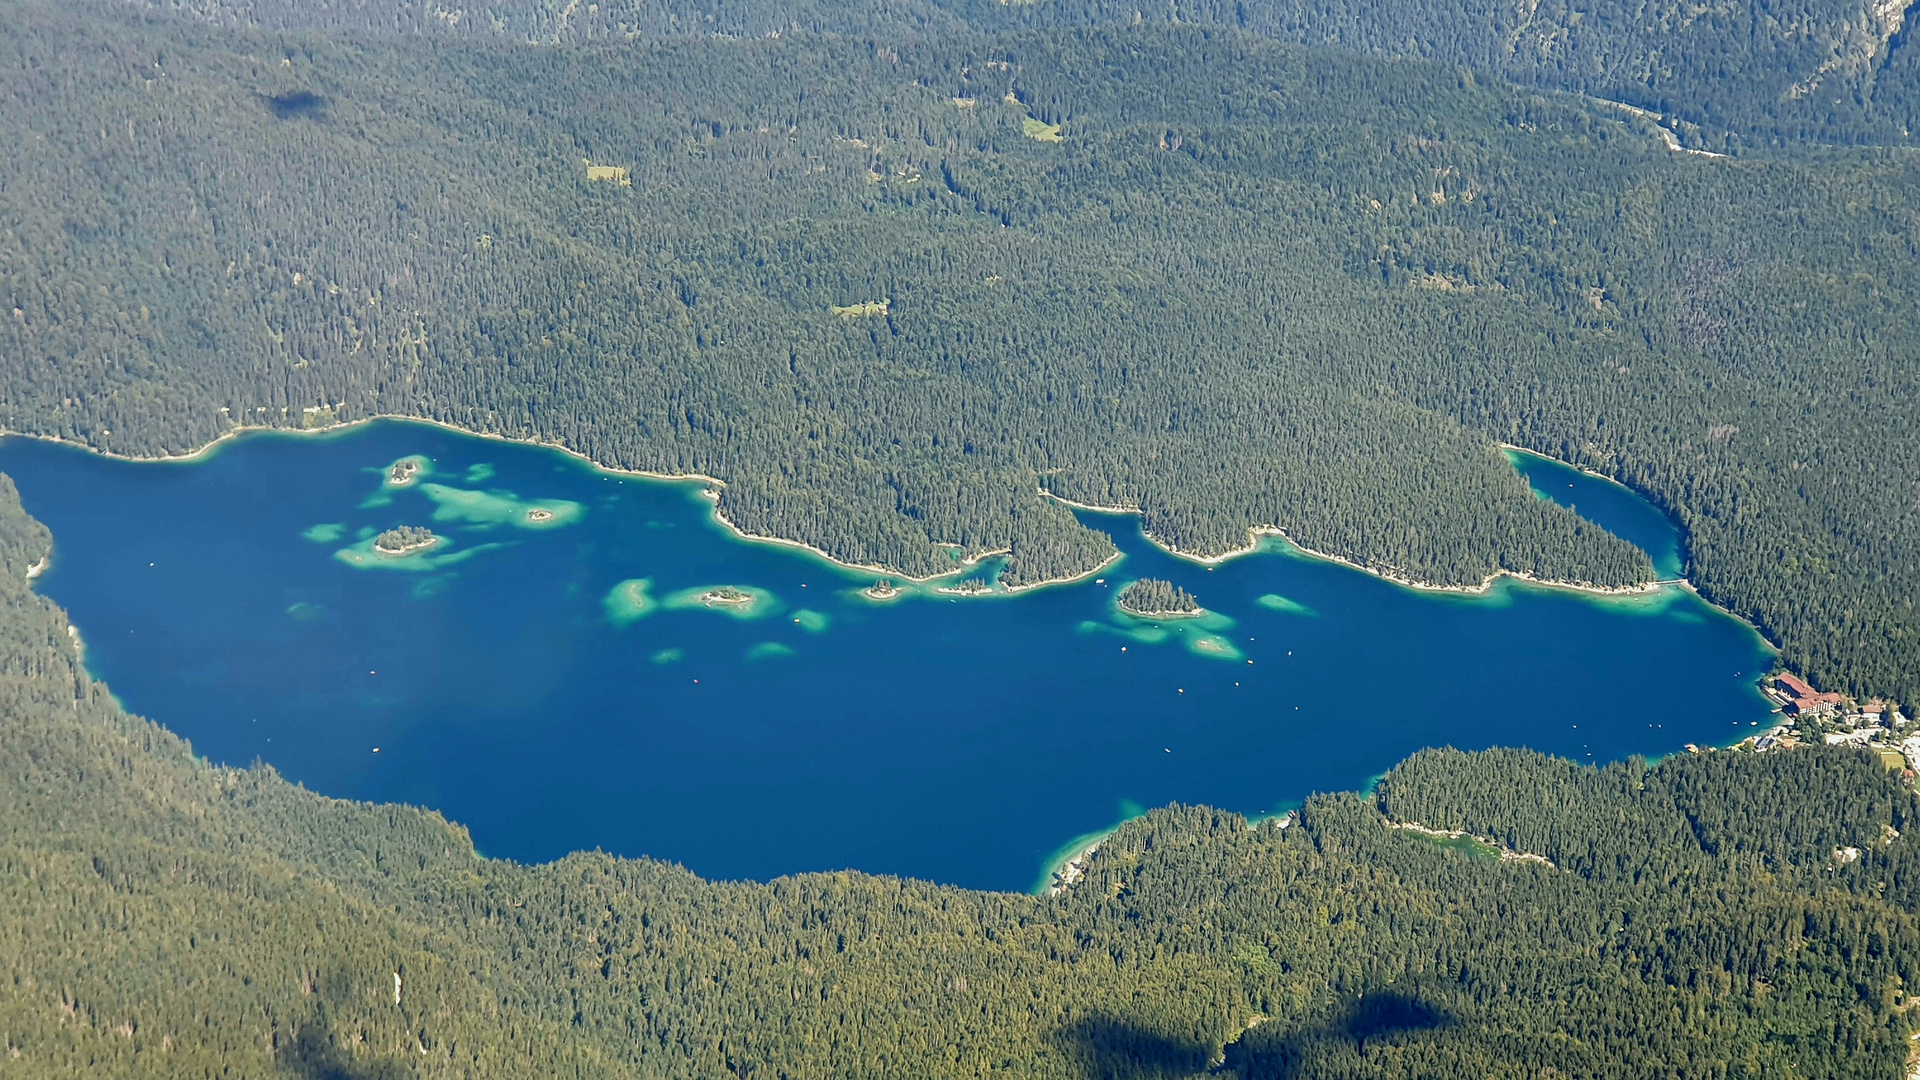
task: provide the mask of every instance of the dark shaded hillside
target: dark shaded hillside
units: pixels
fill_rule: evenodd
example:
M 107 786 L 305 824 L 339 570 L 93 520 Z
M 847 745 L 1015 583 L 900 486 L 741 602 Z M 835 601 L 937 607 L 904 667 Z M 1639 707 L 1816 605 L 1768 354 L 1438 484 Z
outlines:
M 1150 533 L 1184 551 L 1218 553 L 1243 543 L 1248 526 L 1278 525 L 1302 545 L 1420 581 L 1470 584 L 1501 570 L 1610 586 L 1648 579 L 1642 554 L 1529 494 L 1489 440 L 1516 442 L 1622 478 L 1667 506 L 1690 530 L 1690 574 L 1712 598 L 1765 627 L 1795 669 L 1835 688 L 1919 700 L 1919 438 L 1912 424 L 1920 185 L 1905 152 L 1860 151 L 1754 163 L 1669 153 L 1640 120 L 1604 107 L 1476 82 L 1453 68 L 1299 51 L 1237 34 L 1161 28 L 888 45 L 818 36 L 539 48 L 429 36 L 361 41 L 130 23 L 8 0 L 0 132 L 22 149 L 0 168 L 0 423 L 123 453 L 182 452 L 238 424 L 313 425 L 391 412 L 564 443 L 608 464 L 722 477 L 722 511 L 748 531 L 808 541 L 846 559 L 923 575 L 952 565 L 942 544 L 1009 553 L 1008 583 L 1031 582 L 1095 567 L 1111 547 L 1038 492 L 1142 508 Z
M 708 883 L 672 866 L 587 853 L 535 868 L 476 858 L 464 830 L 421 810 L 330 801 L 255 769 L 209 766 L 161 728 L 125 714 L 80 668 L 61 613 L 23 582 L 49 545 L 0 476 L 0 856 L 0 1035 L 7 1069 L 22 1076 L 706 1076 L 1387 1077 L 1779 1075 L 1886 1078 L 1902 1069 L 1912 1023 L 1907 987 L 1920 972 L 1912 833 L 1920 802 L 1865 753 L 1826 750 L 1763 758 L 1727 753 L 1594 770 L 1527 753 L 1420 755 L 1385 778 L 1377 802 L 1316 796 L 1289 828 L 1192 807 L 1158 810 L 1106 840 L 1080 883 L 1059 899 L 983 893 L 851 873 L 812 874 L 763 883 Z M 1389 827 L 1410 818 L 1533 844 L 1560 865 L 1484 857 L 1494 849 Z M 1859 861 L 1836 866 L 1830 845 L 1861 848 Z M 1779 806 L 1804 810 L 1784 831 Z

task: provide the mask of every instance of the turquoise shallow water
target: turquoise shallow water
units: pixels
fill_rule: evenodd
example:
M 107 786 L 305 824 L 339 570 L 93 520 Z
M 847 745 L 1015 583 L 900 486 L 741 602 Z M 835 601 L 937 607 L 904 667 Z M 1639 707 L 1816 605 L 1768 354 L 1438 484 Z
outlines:
M 1536 495 L 1570 507 L 1648 553 L 1661 580 L 1676 580 L 1685 574 L 1685 561 L 1682 534 L 1670 519 L 1626 487 L 1549 458 L 1521 450 L 1507 450 L 1507 459 L 1525 476 Z
M 1180 801 L 1261 814 L 1315 791 L 1354 789 L 1421 746 L 1525 745 L 1591 762 L 1738 738 L 1769 714 L 1753 683 L 1771 660 L 1756 633 L 1680 589 L 1623 601 L 1503 583 L 1485 597 L 1415 593 L 1349 569 L 1276 549 L 1209 568 L 1173 558 L 1144 542 L 1132 517 L 1087 514 L 1126 554 L 1094 580 L 1011 596 L 960 599 L 925 590 L 879 604 L 858 593 L 875 579 L 786 546 L 739 541 L 715 522 L 699 485 L 614 476 L 551 450 L 472 438 L 421 424 L 380 422 L 325 436 L 248 435 L 193 463 L 125 463 L 30 439 L 0 441 L 0 469 L 16 478 L 27 508 L 55 531 L 55 559 L 38 586 L 72 613 L 92 668 L 131 709 L 168 725 L 216 762 L 264 761 L 326 795 L 424 804 L 468 825 L 487 855 L 541 861 L 584 847 L 676 860 L 709 877 L 755 877 L 850 867 L 989 888 L 1028 889 L 1060 845 L 1145 807 Z M 1540 491 L 1572 481 L 1581 511 L 1643 545 L 1674 537 L 1671 524 L 1630 493 L 1560 466 L 1574 481 L 1528 469 Z M 1138 623 L 1113 611 L 1116 589 L 1144 574 L 1168 578 L 1194 592 L 1215 616 L 1181 623 Z M 443 542 L 402 559 L 371 552 L 372 533 L 402 524 L 430 526 Z M 387 485 L 388 465 L 412 455 L 421 467 L 406 487 Z M 719 585 L 738 586 L 750 603 L 701 600 Z

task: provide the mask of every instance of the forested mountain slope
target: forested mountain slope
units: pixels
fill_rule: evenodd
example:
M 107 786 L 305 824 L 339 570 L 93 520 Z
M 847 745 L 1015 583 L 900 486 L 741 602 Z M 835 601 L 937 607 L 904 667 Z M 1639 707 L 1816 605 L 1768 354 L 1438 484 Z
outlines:
M 1526 753 L 1419 755 L 1383 779 L 1377 798 L 1314 797 L 1289 828 L 1188 807 L 1159 810 L 1106 840 L 1076 887 L 1056 898 L 975 892 L 853 873 L 813 874 L 765 883 L 706 883 L 673 866 L 587 853 L 535 868 L 477 858 L 464 831 L 424 811 L 330 801 L 265 771 L 210 766 L 160 728 L 124 714 L 80 666 L 62 614 L 23 580 L 50 543 L 0 476 L 0 867 L 0 1070 L 28 1077 L 888 1076 L 1149 1077 L 1898 1076 L 1907 1057 L 1920 959 L 1914 843 L 1920 800 L 1862 751 L 1818 750 L 1758 757 L 1730 752 L 1594 769 Z M 1499 859 L 1491 846 L 1393 826 L 1471 829 L 1540 857 Z
M 49 7 L 5 0 L 0 134 L 22 150 L 0 162 L 0 422 L 136 455 L 190 450 L 238 424 L 321 424 L 390 412 L 566 444 L 607 464 L 721 477 L 723 513 L 743 527 L 917 575 L 952 566 L 940 543 L 1008 553 L 1010 585 L 1086 571 L 1112 548 L 1039 493 L 1142 508 L 1151 534 L 1186 552 L 1219 553 L 1272 524 L 1305 546 L 1423 581 L 1471 584 L 1498 570 L 1611 586 L 1651 577 L 1644 555 L 1529 494 L 1491 442 L 1507 440 L 1606 471 L 1663 501 L 1689 528 L 1693 577 L 1713 598 L 1766 627 L 1794 667 L 1833 687 L 1919 700 L 1920 436 L 1914 428 L 1919 183 L 1906 151 L 1823 151 L 1763 161 L 1669 153 L 1645 121 L 1605 106 L 1478 81 L 1450 67 L 1303 51 L 1240 33 L 1161 27 L 890 42 L 813 35 L 528 47 L 489 35 L 305 36 L 131 18 L 122 5 Z
M 986 15 L 978 24 L 1014 21 L 1031 26 L 1122 25 L 1137 20 L 1230 27 L 1298 44 L 1331 46 L 1371 55 L 1429 59 L 1527 85 L 1589 94 L 1666 114 L 1677 134 L 1693 146 L 1724 152 L 1798 142 L 1910 144 L 1920 123 L 1920 68 L 1910 43 L 1911 0 L 1746 0 L 1712 5 L 1634 0 L 1167 0 L 1145 5 L 1128 0 L 1046 0 L 1012 7 L 993 0 L 960 0 L 957 9 Z
M 129 0 L 144 8 L 180 13 L 219 24 L 279 29 L 430 33 L 544 43 L 717 34 L 746 38 L 799 31 L 891 36 L 1140 25 L 1190 25 L 1238 30 L 1297 44 L 1336 47 L 1368 55 L 1429 59 L 1528 85 L 1595 95 L 1665 114 L 1688 143 L 1721 151 L 1797 142 L 1911 143 L 1920 124 L 1920 65 L 1910 44 L 1912 0 L 1752 0 L 1714 5 L 1610 0 L 1017 0 L 852 0 L 843 4 L 805 0 L 618 0 L 585 5 L 567 0 L 481 0 L 456 7 L 416 0 Z

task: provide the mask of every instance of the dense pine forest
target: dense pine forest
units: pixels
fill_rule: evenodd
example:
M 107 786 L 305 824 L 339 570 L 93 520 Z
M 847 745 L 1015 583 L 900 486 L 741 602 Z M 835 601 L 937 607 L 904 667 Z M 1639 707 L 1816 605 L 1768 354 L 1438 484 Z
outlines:
M 438 1076 L 1253 1078 L 1326 1077 L 1894 1077 L 1902 1073 L 1915 1023 L 1909 988 L 1920 975 L 1919 797 L 1863 750 L 1815 749 L 1763 756 L 1727 751 L 1596 769 L 1528 753 L 1425 752 L 1388 774 L 1373 796 L 1318 795 L 1285 820 L 1259 823 L 1201 808 L 1167 807 L 1122 827 L 1087 860 L 1085 875 L 1057 897 L 986 893 L 847 872 L 747 883 L 706 882 L 675 866 L 585 853 L 536 868 L 477 857 L 464 830 L 424 810 L 327 800 L 265 769 L 210 766 L 164 729 L 124 713 L 81 666 L 63 614 L 25 581 L 51 542 L 0 480 L 0 971 L 0 1070 L 27 1077 Z
M 1198 613 L 1202 611 L 1197 599 L 1192 593 L 1163 579 L 1143 578 L 1128 584 L 1115 600 L 1122 610 L 1137 614 Z
M 1920 189 L 1909 151 L 1759 140 L 1733 158 L 1672 151 L 1653 119 L 1585 98 L 1501 83 L 1468 67 L 1304 49 L 1203 19 L 1082 20 L 1046 3 L 997 23 L 974 11 L 888 7 L 859 36 L 795 9 L 777 36 L 730 38 L 695 8 L 648 7 L 657 23 L 549 35 L 556 14 L 522 4 L 427 18 L 413 5 L 267 5 L 190 4 L 189 19 L 102 0 L 54 7 L 3 0 L 0 131 L 18 149 L 0 168 L 0 425 L 130 454 L 183 453 L 241 425 L 311 426 L 398 413 L 571 446 L 606 464 L 712 475 L 725 483 L 720 510 L 738 525 L 914 575 L 951 566 L 944 544 L 1009 553 L 1008 585 L 1096 567 L 1112 547 L 1043 494 L 1141 509 L 1150 535 L 1179 551 L 1212 554 L 1243 546 L 1249 526 L 1276 526 L 1301 545 L 1416 581 L 1472 585 L 1501 570 L 1610 587 L 1651 579 L 1645 555 L 1527 492 L 1494 443 L 1516 443 L 1620 478 L 1667 507 L 1689 530 L 1689 576 L 1710 598 L 1764 627 L 1791 666 L 1829 688 L 1920 701 L 1920 479 L 1914 299 Z M 1894 81 L 1895 34 L 1876 86 Z

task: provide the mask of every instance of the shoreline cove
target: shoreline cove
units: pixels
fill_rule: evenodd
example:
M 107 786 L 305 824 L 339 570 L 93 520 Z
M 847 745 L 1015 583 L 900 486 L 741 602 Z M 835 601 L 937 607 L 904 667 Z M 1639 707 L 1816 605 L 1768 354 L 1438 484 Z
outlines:
M 806 551 L 837 568 L 888 576 L 920 586 L 966 573 L 987 560 L 1010 553 L 1010 548 L 989 549 L 961 559 L 953 571 L 917 577 L 879 564 L 847 561 L 805 541 L 750 533 L 728 519 L 718 506 L 719 490 L 729 486 L 726 480 L 701 473 L 669 473 L 605 465 L 584 453 L 557 442 L 476 431 L 447 421 L 399 414 L 379 414 L 317 428 L 295 428 L 270 425 L 237 425 L 189 454 L 135 455 L 108 451 L 73 439 L 0 428 L 0 437 L 12 436 L 71 446 L 105 458 L 130 462 L 194 464 L 216 452 L 227 442 L 257 434 L 321 437 L 343 434 L 354 428 L 383 421 L 425 424 L 468 437 L 557 451 L 609 475 L 705 485 L 713 519 L 742 541 L 789 546 Z M 1537 587 L 1567 590 L 1595 596 L 1646 596 L 1668 585 L 1680 585 L 1700 595 L 1687 577 L 1624 587 L 1605 587 L 1539 578 L 1522 571 L 1499 570 L 1487 575 L 1475 586 L 1436 584 L 1305 547 L 1292 540 L 1283 527 L 1271 525 L 1248 526 L 1248 544 L 1212 556 L 1185 552 L 1157 538 L 1141 524 L 1141 536 L 1171 556 L 1209 567 L 1261 551 L 1264 538 L 1278 538 L 1299 555 L 1345 566 L 1406 588 L 1422 592 L 1486 596 L 1501 577 Z M 977 597 L 1014 594 L 1079 582 L 1104 571 L 1125 557 L 1118 549 L 1098 565 L 1073 575 L 971 592 L 951 590 L 954 596 Z M 1140 507 L 1098 505 L 1072 500 L 1041 487 L 1035 490 L 1043 498 L 1067 507 L 1102 514 L 1144 517 Z M 1638 497 L 1645 497 L 1608 477 L 1523 447 L 1495 440 L 1499 449 L 1517 451 L 1619 486 Z
M 954 571 L 917 577 L 879 565 L 843 560 L 814 545 L 788 538 L 749 533 L 725 517 L 718 506 L 718 490 L 729 486 L 726 480 L 701 473 L 668 473 L 606 465 L 567 445 L 536 438 L 523 438 L 474 430 L 443 420 L 399 414 L 379 414 L 317 428 L 298 428 L 269 425 L 238 425 L 187 454 L 138 455 L 116 452 L 64 437 L 0 428 L 0 436 L 35 440 L 74 448 L 106 459 L 142 464 L 197 464 L 223 450 L 228 442 L 255 435 L 321 438 L 343 435 L 355 428 L 382 422 L 423 424 L 466 437 L 559 452 L 607 475 L 704 486 L 707 490 L 697 493 L 715 504 L 710 511 L 713 519 L 741 541 L 787 546 L 808 552 L 837 568 L 887 576 L 915 584 L 926 584 L 970 571 L 989 558 L 1010 553 L 1010 549 L 993 549 L 959 560 Z M 1100 566 L 1077 576 L 1001 588 L 1008 593 L 1076 581 L 1097 572 L 1119 557 L 1118 553 Z
M 1214 566 L 1263 551 L 1266 538 L 1284 541 L 1286 552 L 1306 558 L 1340 565 L 1418 593 L 1486 596 L 1502 578 L 1538 588 L 1575 592 L 1597 597 L 1645 597 L 1668 585 L 1692 586 L 1688 579 L 1657 580 L 1640 585 L 1617 587 L 1597 586 L 1539 578 L 1524 571 L 1499 570 L 1486 575 L 1478 585 L 1445 585 L 1423 582 L 1386 569 L 1369 566 L 1344 557 L 1307 548 L 1292 540 L 1282 527 L 1267 525 L 1248 526 L 1249 543 L 1215 555 L 1203 555 L 1180 550 L 1142 529 L 1142 536 L 1169 555 L 1197 565 Z M 1041 495 L 1062 505 L 1087 512 L 1138 517 L 1144 513 L 1139 507 L 1107 506 L 1078 502 L 1039 488 Z

